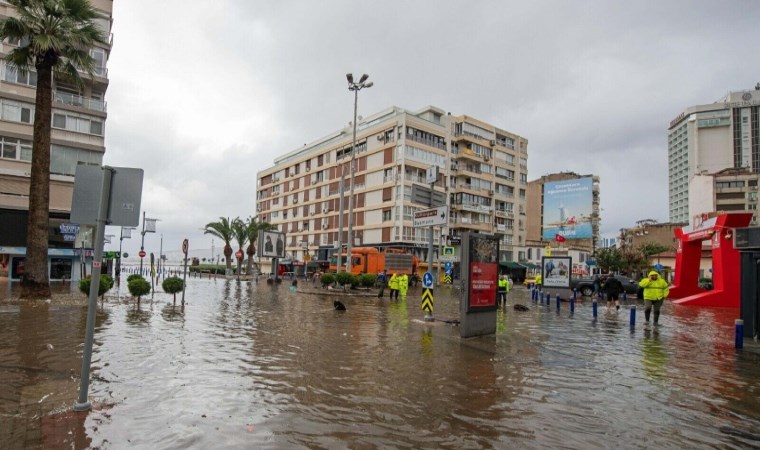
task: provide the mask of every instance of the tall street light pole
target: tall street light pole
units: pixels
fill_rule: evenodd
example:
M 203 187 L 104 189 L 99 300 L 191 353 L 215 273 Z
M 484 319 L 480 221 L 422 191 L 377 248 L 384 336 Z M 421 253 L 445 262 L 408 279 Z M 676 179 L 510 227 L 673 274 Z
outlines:
M 346 272 L 351 273 L 352 258 L 351 257 L 353 241 L 353 219 L 354 197 L 354 188 L 356 149 L 357 115 L 358 97 L 358 92 L 364 88 L 369 88 L 373 86 L 373 82 L 366 82 L 369 76 L 364 73 L 358 82 L 354 82 L 353 75 L 350 73 L 346 75 L 349 91 L 353 91 L 355 95 L 354 108 L 353 131 L 350 168 L 350 186 L 349 203 L 348 226 L 347 260 L 346 265 Z M 341 202 L 343 197 L 341 193 Z

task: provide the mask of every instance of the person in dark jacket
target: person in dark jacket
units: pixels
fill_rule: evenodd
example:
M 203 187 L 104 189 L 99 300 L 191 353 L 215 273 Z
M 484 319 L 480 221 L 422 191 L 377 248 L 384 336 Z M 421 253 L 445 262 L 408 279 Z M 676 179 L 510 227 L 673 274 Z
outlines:
M 607 299 L 607 311 L 611 310 L 612 302 L 615 301 L 616 305 L 616 310 L 620 310 L 620 303 L 619 296 L 624 290 L 623 284 L 616 278 L 611 274 L 604 283 L 604 291 L 606 295 Z

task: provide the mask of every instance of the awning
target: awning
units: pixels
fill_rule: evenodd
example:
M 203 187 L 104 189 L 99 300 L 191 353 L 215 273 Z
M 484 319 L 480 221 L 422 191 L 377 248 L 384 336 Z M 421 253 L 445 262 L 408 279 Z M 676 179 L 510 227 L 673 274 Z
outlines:
M 539 265 L 528 262 L 519 263 L 529 269 L 537 269 L 541 267 Z
M 500 262 L 500 266 L 505 267 L 509 269 L 525 269 L 527 268 L 523 265 L 515 262 L 508 261 L 506 262 Z

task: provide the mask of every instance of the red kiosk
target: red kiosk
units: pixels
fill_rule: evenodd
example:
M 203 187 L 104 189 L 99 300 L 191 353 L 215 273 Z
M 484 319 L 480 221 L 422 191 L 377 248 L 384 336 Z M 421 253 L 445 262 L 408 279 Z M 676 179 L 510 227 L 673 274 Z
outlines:
M 675 273 L 673 285 L 670 289 L 669 296 L 673 303 L 692 306 L 740 308 L 740 253 L 734 248 L 733 241 L 734 229 L 748 226 L 752 217 L 752 213 L 730 213 L 711 218 L 702 217 L 701 223 L 676 229 L 675 234 L 677 242 Z M 712 267 L 713 289 L 709 291 L 698 287 L 700 263 L 702 251 L 702 242 L 709 239 L 712 243 Z

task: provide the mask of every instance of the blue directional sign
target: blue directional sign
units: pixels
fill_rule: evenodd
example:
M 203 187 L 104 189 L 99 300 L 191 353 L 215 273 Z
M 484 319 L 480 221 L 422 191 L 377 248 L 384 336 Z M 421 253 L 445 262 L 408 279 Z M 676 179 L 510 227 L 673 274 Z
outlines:
M 655 270 L 660 271 L 665 267 L 659 263 L 654 266 Z
M 452 268 L 452 266 L 451 262 L 446 262 L 444 265 L 445 272 L 451 272 Z
M 423 287 L 426 288 L 432 288 L 433 286 L 433 276 L 430 272 L 426 272 L 423 276 L 422 283 L 423 281 Z

